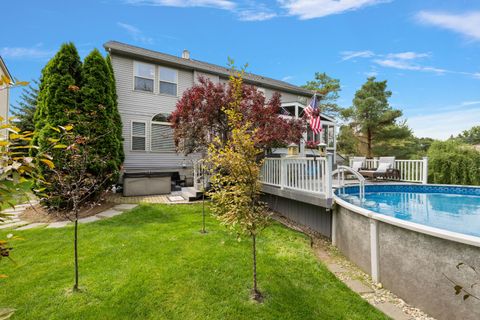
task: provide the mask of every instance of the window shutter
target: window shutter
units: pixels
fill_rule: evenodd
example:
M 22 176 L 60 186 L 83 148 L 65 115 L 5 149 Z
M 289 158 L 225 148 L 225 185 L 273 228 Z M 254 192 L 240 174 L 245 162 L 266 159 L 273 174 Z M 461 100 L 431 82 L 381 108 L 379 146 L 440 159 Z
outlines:
M 151 131 L 151 151 L 159 152 L 163 152 L 170 153 L 175 152 L 175 148 L 173 136 L 173 130 L 170 125 L 158 124 L 153 123 Z

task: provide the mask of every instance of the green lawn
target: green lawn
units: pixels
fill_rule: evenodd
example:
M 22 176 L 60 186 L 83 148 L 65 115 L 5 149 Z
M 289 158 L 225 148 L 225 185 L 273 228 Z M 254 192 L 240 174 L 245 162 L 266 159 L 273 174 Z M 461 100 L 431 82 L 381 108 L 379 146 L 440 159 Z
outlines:
M 12 319 L 284 319 L 387 319 L 384 315 L 372 307 L 335 278 L 312 254 L 307 238 L 278 224 L 271 225 L 263 232 L 258 241 L 259 257 L 258 267 L 260 288 L 266 297 L 263 305 L 249 301 L 251 282 L 251 259 L 250 242 L 246 240 L 240 242 L 215 220 L 209 217 L 207 221 L 208 234 L 200 235 L 201 207 L 194 205 L 153 205 L 143 206 L 115 218 L 80 226 L 80 285 L 83 289 L 83 293 L 71 293 L 70 289 L 73 283 L 72 254 L 72 228 L 33 230 L 14 233 L 25 240 L 13 240 L 15 265 L 6 260 L 0 261 L 0 274 L 5 273 L 10 278 L 0 280 L 0 307 L 15 307 L 17 311 Z M 0 239 L 10 232 L 1 231 Z

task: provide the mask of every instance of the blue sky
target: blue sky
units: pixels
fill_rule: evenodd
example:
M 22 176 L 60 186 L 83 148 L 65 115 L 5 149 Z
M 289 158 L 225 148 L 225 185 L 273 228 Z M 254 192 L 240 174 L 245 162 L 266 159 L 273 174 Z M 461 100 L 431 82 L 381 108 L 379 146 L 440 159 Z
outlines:
M 393 94 L 390 104 L 404 111 L 404 116 L 417 135 L 444 138 L 480 123 L 480 0 L 239 0 L 163 0 L 31 1 L 10 1 L 3 3 L 2 26 L 8 26 L 8 32 L 2 31 L 0 38 L 0 52 L 13 75 L 22 80 L 37 79 L 43 66 L 63 42 L 74 41 L 83 57 L 94 47 L 102 49 L 102 44 L 109 40 L 116 40 L 176 55 L 186 48 L 194 59 L 225 65 L 228 57 L 233 57 L 238 65 L 249 63 L 249 71 L 301 85 L 312 78 L 316 70 L 341 80 L 342 88 L 340 105 L 350 106 L 354 93 L 371 74 L 382 80 L 386 79 Z M 12 103 L 19 96 L 20 88 L 12 91 Z

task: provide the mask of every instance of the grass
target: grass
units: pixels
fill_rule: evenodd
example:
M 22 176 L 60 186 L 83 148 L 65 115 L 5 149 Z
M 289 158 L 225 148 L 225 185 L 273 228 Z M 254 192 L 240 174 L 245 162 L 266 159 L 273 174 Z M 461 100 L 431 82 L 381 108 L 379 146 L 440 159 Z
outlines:
M 13 240 L 15 264 L 5 260 L 0 261 L 0 272 L 9 275 L 7 279 L 0 279 L 0 307 L 12 307 L 18 309 L 12 319 L 231 319 L 387 319 L 384 315 L 372 307 L 335 278 L 313 255 L 306 237 L 275 223 L 262 233 L 258 241 L 258 267 L 260 288 L 265 297 L 264 303 L 258 304 L 249 300 L 251 284 L 251 243 L 247 239 L 239 241 L 213 218 L 207 218 L 207 234 L 201 234 L 201 207 L 194 205 L 150 205 L 139 207 L 130 212 L 114 218 L 80 226 L 80 285 L 84 291 L 72 294 L 73 276 L 72 228 L 28 230 L 13 232 L 24 240 Z M 1 231 L 0 239 L 10 232 Z

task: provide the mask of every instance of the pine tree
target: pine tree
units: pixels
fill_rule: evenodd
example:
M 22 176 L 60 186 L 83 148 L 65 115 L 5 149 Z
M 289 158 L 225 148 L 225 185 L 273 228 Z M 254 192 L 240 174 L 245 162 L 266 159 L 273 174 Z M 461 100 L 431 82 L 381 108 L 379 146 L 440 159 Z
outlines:
M 39 80 L 33 80 L 32 83 L 22 89 L 22 93 L 20 96 L 20 100 L 18 101 L 16 106 L 12 105 L 12 114 L 15 116 L 14 125 L 24 132 L 32 132 L 35 130 L 34 119 L 34 115 L 36 111 L 37 106 L 37 102 L 39 90 Z
M 110 113 L 112 117 L 113 121 L 113 125 L 116 130 L 115 134 L 118 142 L 116 149 L 118 159 L 122 164 L 125 158 L 123 146 L 122 122 L 120 114 L 118 110 L 118 97 L 116 91 L 116 86 L 113 68 L 110 55 L 107 54 L 106 61 L 108 68 L 110 78 L 111 92 L 113 103 L 113 107 Z
M 89 165 L 92 173 L 98 176 L 110 176 L 109 182 L 114 183 L 118 177 L 120 167 L 123 160 L 120 155 L 121 140 L 119 139 L 118 134 L 121 129 L 121 125 L 115 117 L 120 115 L 116 109 L 115 96 L 113 89 L 111 72 L 106 61 L 98 50 L 95 49 L 85 58 L 82 70 L 82 77 L 83 81 L 80 91 L 82 117 L 84 117 L 89 128 L 77 128 L 82 133 L 87 131 L 96 138 L 95 143 L 88 147 L 95 148 L 90 153 L 105 160 L 103 163 L 93 162 Z M 108 187 L 109 184 L 105 184 L 104 188 Z
M 76 123 L 81 112 L 78 108 L 79 102 L 78 86 L 81 84 L 81 70 L 82 64 L 76 48 L 73 43 L 64 43 L 57 53 L 47 64 L 42 71 L 37 102 L 37 108 L 34 116 L 35 132 L 33 143 L 39 146 L 41 152 L 44 152 L 51 148 L 51 142 L 60 138 L 61 133 L 57 131 L 59 126 L 64 126 Z M 50 206 L 60 208 L 65 207 L 66 200 L 61 197 L 57 186 L 48 182 L 53 180 L 52 176 L 54 173 L 50 171 L 48 167 L 40 167 L 39 172 L 45 179 L 46 183 L 37 184 L 35 189 L 41 189 L 47 196 L 44 203 Z M 62 149 L 52 149 L 50 153 L 52 155 L 55 166 L 61 168 L 64 160 Z M 57 128 L 57 130 L 52 130 L 52 128 Z

